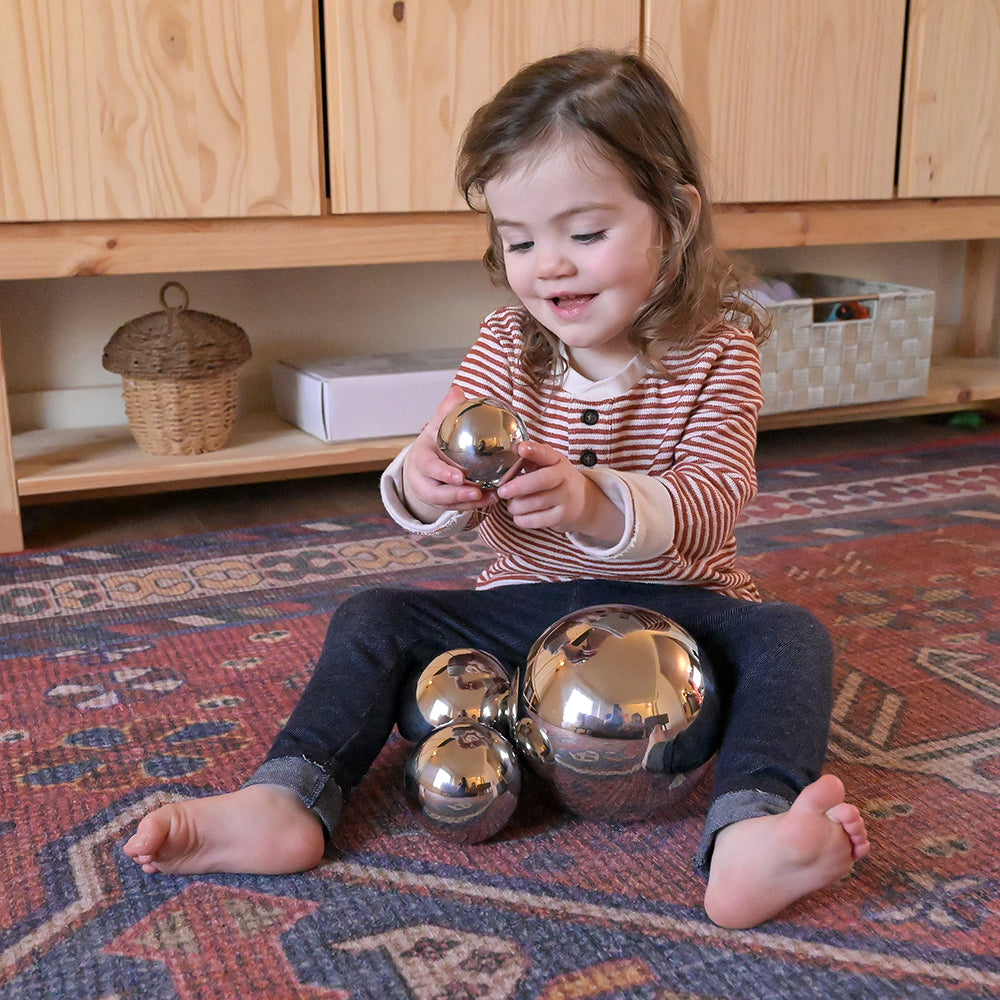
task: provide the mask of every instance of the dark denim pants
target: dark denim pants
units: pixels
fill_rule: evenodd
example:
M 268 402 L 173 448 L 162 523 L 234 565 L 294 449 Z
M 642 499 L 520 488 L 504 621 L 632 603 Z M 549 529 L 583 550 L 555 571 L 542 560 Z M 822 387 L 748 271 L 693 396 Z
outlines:
M 573 582 L 504 586 L 486 590 L 371 589 L 348 598 L 334 613 L 314 674 L 262 766 L 248 783 L 273 782 L 294 788 L 332 834 L 345 797 L 366 773 L 392 732 L 404 681 L 436 654 L 452 648 L 471 647 L 487 651 L 512 668 L 523 664 L 531 644 L 548 626 L 565 615 L 595 604 L 633 604 L 666 614 L 690 632 L 708 658 L 718 698 L 722 727 L 704 727 L 705 739 L 713 740 L 717 754 L 712 802 L 697 863 L 706 872 L 716 831 L 742 818 L 785 811 L 801 789 L 820 775 L 826 754 L 832 695 L 833 650 L 824 627 L 807 611 L 786 603 L 755 603 L 688 586 L 585 580 Z

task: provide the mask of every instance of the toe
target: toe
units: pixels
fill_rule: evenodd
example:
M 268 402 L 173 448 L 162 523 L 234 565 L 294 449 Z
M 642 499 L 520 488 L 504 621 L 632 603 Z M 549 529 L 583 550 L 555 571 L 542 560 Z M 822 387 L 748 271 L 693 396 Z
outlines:
M 844 804 L 845 790 L 843 783 L 839 778 L 831 774 L 824 774 L 818 780 L 805 787 L 793 803 L 792 808 L 798 807 L 821 813 L 826 813 L 840 805 Z

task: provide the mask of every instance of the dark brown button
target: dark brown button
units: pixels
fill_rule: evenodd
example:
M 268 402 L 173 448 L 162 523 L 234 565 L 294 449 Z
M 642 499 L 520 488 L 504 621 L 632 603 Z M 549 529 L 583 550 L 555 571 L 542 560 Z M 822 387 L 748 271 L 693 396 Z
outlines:
M 598 455 L 592 449 L 586 449 L 581 453 L 580 460 L 585 467 L 592 468 L 598 463 Z
M 582 412 L 581 417 L 583 423 L 589 426 L 595 425 L 599 419 L 599 414 L 597 410 L 591 408 L 587 408 Z

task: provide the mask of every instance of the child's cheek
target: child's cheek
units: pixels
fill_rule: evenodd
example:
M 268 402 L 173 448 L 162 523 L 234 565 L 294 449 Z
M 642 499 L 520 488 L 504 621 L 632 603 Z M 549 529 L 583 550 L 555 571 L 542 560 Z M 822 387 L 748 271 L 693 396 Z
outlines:
M 528 265 L 523 260 L 513 259 L 506 266 L 508 282 L 515 293 L 522 298 L 530 291 L 531 283 L 531 277 Z

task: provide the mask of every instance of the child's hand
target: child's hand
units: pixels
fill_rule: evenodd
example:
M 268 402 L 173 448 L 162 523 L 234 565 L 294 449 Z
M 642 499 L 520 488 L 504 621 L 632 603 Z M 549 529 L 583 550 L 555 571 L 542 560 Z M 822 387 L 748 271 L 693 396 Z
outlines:
M 506 502 L 508 510 L 519 527 L 527 529 L 550 528 L 557 531 L 579 533 L 610 544 L 617 542 L 624 528 L 623 515 L 599 488 L 559 451 L 540 442 L 526 441 L 519 446 L 518 455 L 525 460 L 524 472 L 498 488 L 497 495 Z
M 446 396 L 410 448 L 404 461 L 403 474 L 405 501 L 412 513 L 425 522 L 432 522 L 445 510 L 471 510 L 495 502 L 495 495 L 486 493 L 474 485 L 466 482 L 462 471 L 444 458 L 437 445 L 437 432 L 444 417 L 467 397 L 460 389 L 453 387 Z

